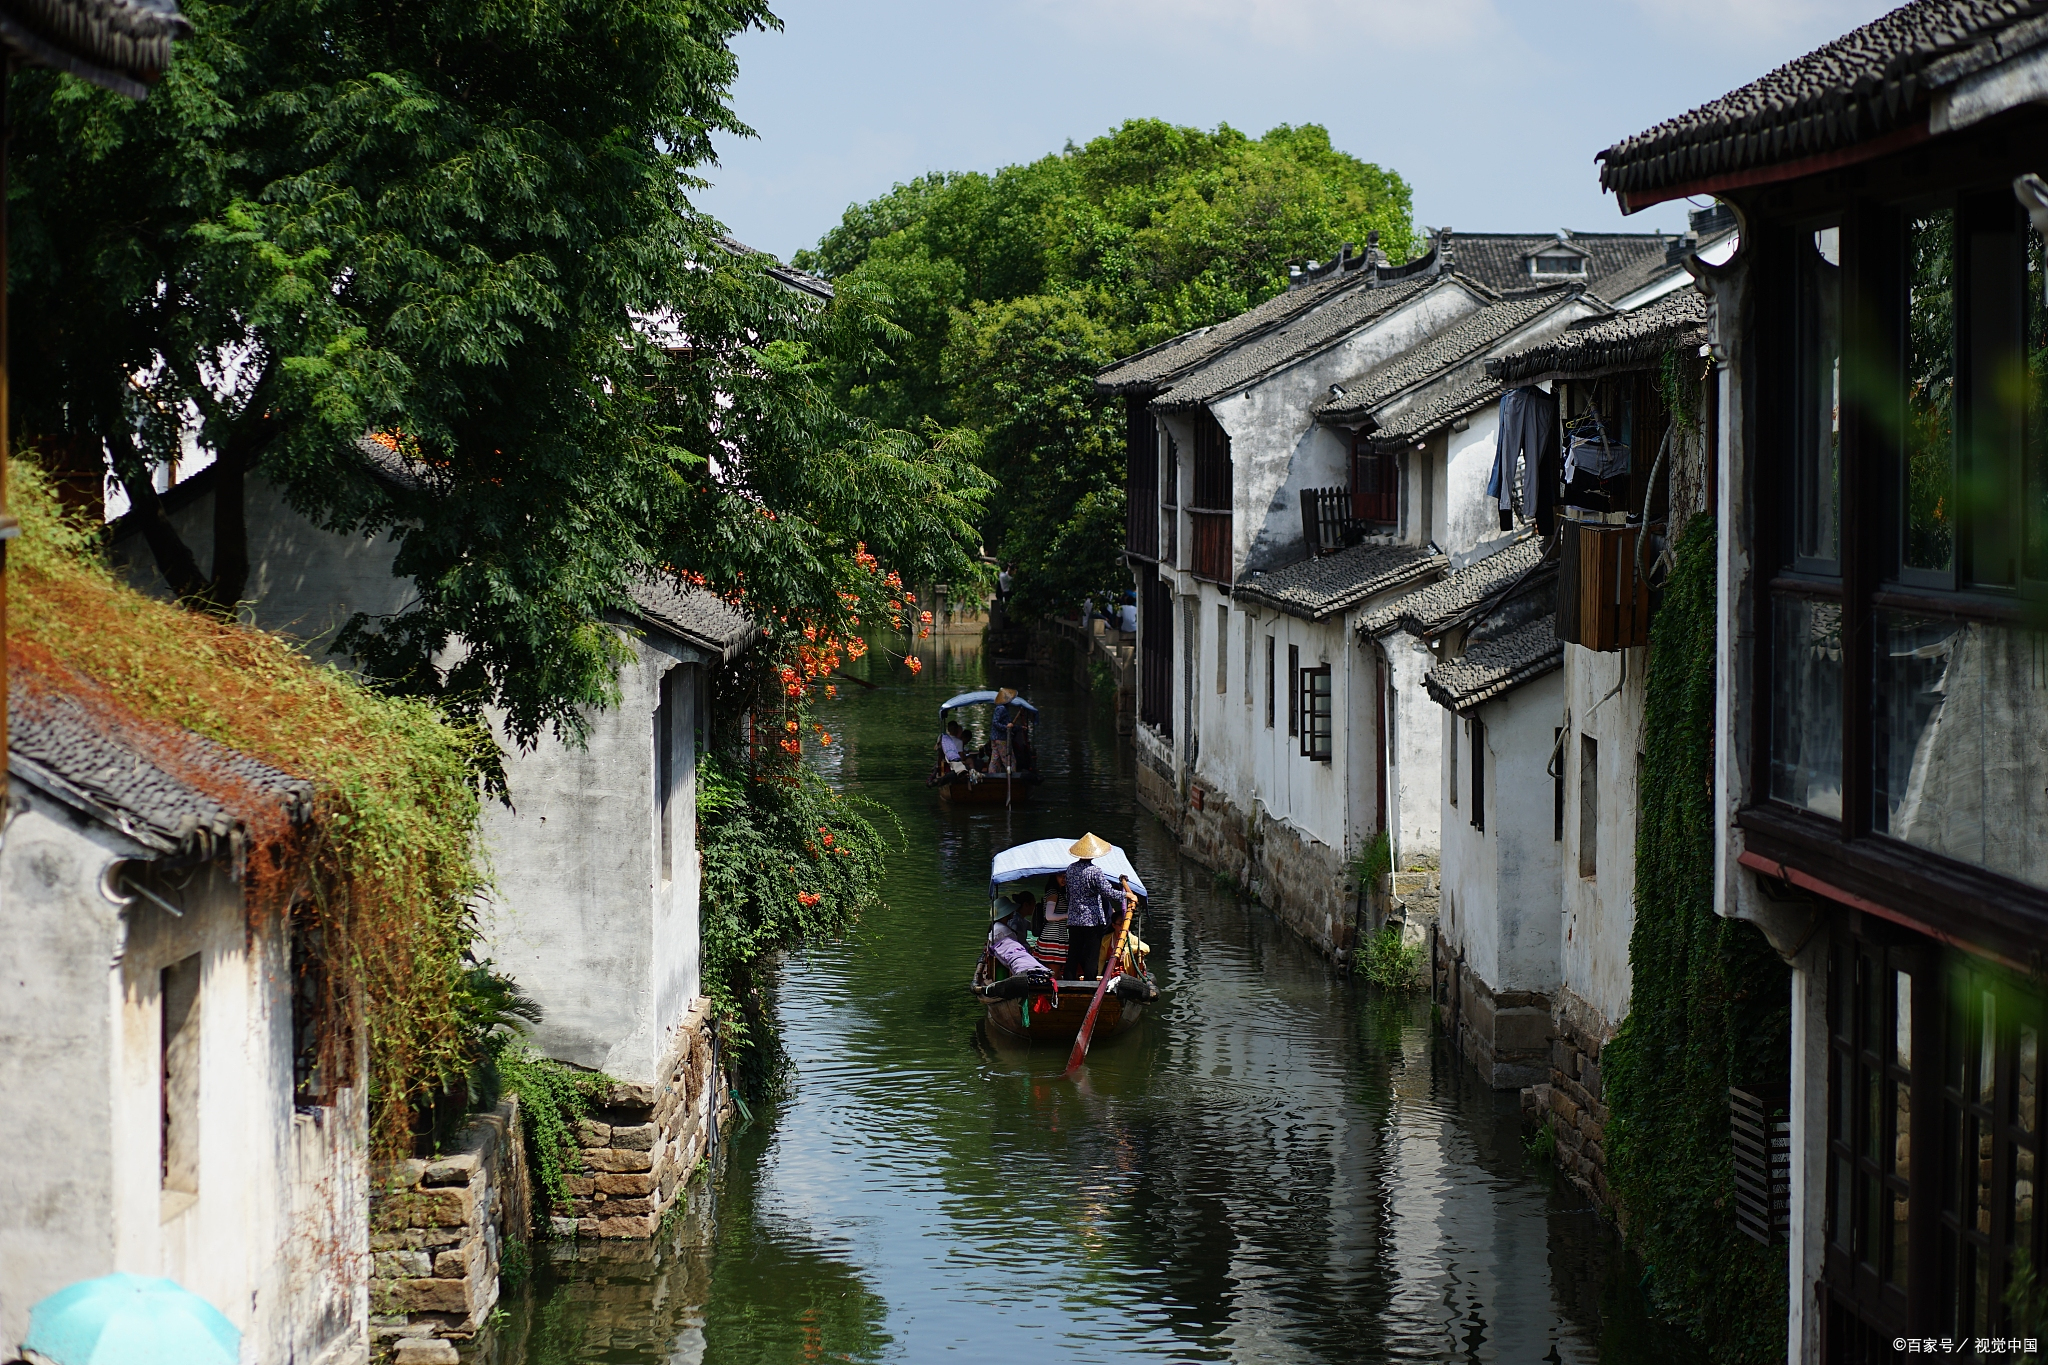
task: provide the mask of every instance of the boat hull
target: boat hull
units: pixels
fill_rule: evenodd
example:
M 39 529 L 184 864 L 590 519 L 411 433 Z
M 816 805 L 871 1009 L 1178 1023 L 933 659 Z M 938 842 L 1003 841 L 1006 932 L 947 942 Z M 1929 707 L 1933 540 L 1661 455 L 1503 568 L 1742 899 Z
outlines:
M 1057 996 L 1041 995 L 986 1000 L 986 1020 L 991 1030 L 1014 1042 L 1073 1045 L 1094 997 L 1094 983 L 1063 983 Z M 1095 1046 L 1111 1040 L 1134 1027 L 1145 1013 L 1146 1004 L 1106 993 L 1091 1041 Z
M 975 784 L 956 782 L 941 785 L 938 789 L 941 801 L 957 805 L 1000 806 L 1028 800 L 1035 784 L 1030 780 L 1018 779 L 1009 781 L 999 778 L 991 778 Z

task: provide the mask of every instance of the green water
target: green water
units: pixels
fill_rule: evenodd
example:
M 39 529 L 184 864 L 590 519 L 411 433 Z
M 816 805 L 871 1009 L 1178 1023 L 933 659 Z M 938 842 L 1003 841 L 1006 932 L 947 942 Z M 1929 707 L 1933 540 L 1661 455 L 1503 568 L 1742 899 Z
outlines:
M 1587 1202 L 1525 1157 L 1514 1098 L 1482 1089 L 1431 1032 L 1426 1001 L 1379 998 L 1349 985 L 1265 912 L 1238 902 L 1135 805 L 1130 745 L 1118 741 L 1108 710 L 1046 668 L 989 665 L 968 648 L 929 654 L 921 678 L 869 656 L 878 690 L 847 687 L 823 718 L 837 745 L 823 760 L 830 778 L 891 808 L 907 840 L 890 867 L 889 906 L 843 943 L 819 945 L 781 970 L 777 1006 L 794 1073 L 788 1098 L 730 1135 L 715 1177 L 655 1245 L 539 1247 L 531 1286 L 511 1296 L 484 1355 L 504 1364 L 989 1360 L 1681 1362 L 1693 1353 L 1644 1323 L 1636 1276 Z M 965 984 L 986 930 L 986 874 L 994 852 L 1015 842 L 1090 829 L 1127 849 L 1152 891 L 1144 933 L 1165 998 L 1136 1031 L 1094 1052 L 1077 1082 L 1058 1080 L 1065 1052 L 992 1047 Z M 923 786 L 941 698 L 984 683 L 1017 685 L 1042 707 L 1038 742 L 1046 783 L 1016 810 L 946 808 Z

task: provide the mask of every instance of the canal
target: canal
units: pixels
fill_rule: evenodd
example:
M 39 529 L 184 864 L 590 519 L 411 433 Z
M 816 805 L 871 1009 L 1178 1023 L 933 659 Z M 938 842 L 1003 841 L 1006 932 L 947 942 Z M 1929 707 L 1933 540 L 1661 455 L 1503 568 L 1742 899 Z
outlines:
M 888 905 L 843 942 L 816 945 L 781 969 L 776 1004 L 791 1067 L 786 1096 L 729 1134 L 722 1163 L 654 1246 L 540 1245 L 530 1283 L 507 1296 L 488 1356 L 504 1365 L 980 1360 L 1686 1362 L 1694 1352 L 1645 1319 L 1638 1277 L 1589 1203 L 1525 1153 L 1514 1096 L 1484 1090 L 1434 1034 L 1425 998 L 1380 996 L 1349 984 L 1273 918 L 1176 853 L 1170 835 L 1134 803 L 1131 749 L 1118 741 L 1108 707 L 1043 668 L 989 667 L 971 647 L 928 653 L 921 677 L 870 655 L 874 691 L 847 685 L 821 716 L 836 742 L 822 760 L 830 779 L 893 812 L 905 841 L 891 861 Z M 1065 1053 L 992 1047 L 965 984 L 986 930 L 986 878 L 993 853 L 1014 842 L 1090 829 L 1127 849 L 1153 889 L 1144 931 L 1165 998 L 1135 1032 L 1094 1053 L 1077 1082 L 1058 1080 Z M 962 689 L 1008 682 L 1037 701 L 1044 786 L 1015 810 L 945 808 L 925 786 L 940 699 Z

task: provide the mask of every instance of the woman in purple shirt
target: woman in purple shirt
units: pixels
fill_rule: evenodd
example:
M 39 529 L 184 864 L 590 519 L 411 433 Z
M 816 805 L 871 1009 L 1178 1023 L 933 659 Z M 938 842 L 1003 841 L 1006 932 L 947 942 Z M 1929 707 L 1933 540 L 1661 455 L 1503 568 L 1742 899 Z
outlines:
M 1102 940 L 1114 914 L 1122 908 L 1122 892 L 1119 879 L 1110 876 L 1091 861 L 1111 851 L 1112 846 L 1090 832 L 1067 851 L 1079 860 L 1068 868 L 1065 877 L 1067 894 L 1065 906 L 1069 927 L 1069 979 L 1092 980 L 1100 974 Z

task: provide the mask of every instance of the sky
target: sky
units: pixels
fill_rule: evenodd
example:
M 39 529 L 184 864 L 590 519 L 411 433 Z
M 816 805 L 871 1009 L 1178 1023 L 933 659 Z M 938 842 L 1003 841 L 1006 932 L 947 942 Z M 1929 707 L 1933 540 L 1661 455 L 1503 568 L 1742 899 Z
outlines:
M 1618 140 L 1728 92 L 1893 7 L 1878 0 L 1302 0 L 783 0 L 774 7 L 784 29 L 739 37 L 734 110 L 759 136 L 721 139 L 697 201 L 744 242 L 782 257 L 816 243 L 848 207 L 930 171 L 984 170 L 1029 161 L 1144 116 L 1208 128 L 1223 122 L 1254 136 L 1278 124 L 1323 124 L 1338 148 L 1399 173 L 1412 188 L 1416 224 L 1467 231 L 1684 231 L 1685 204 L 1660 205 L 1626 218 L 1599 187 L 1595 155 Z

